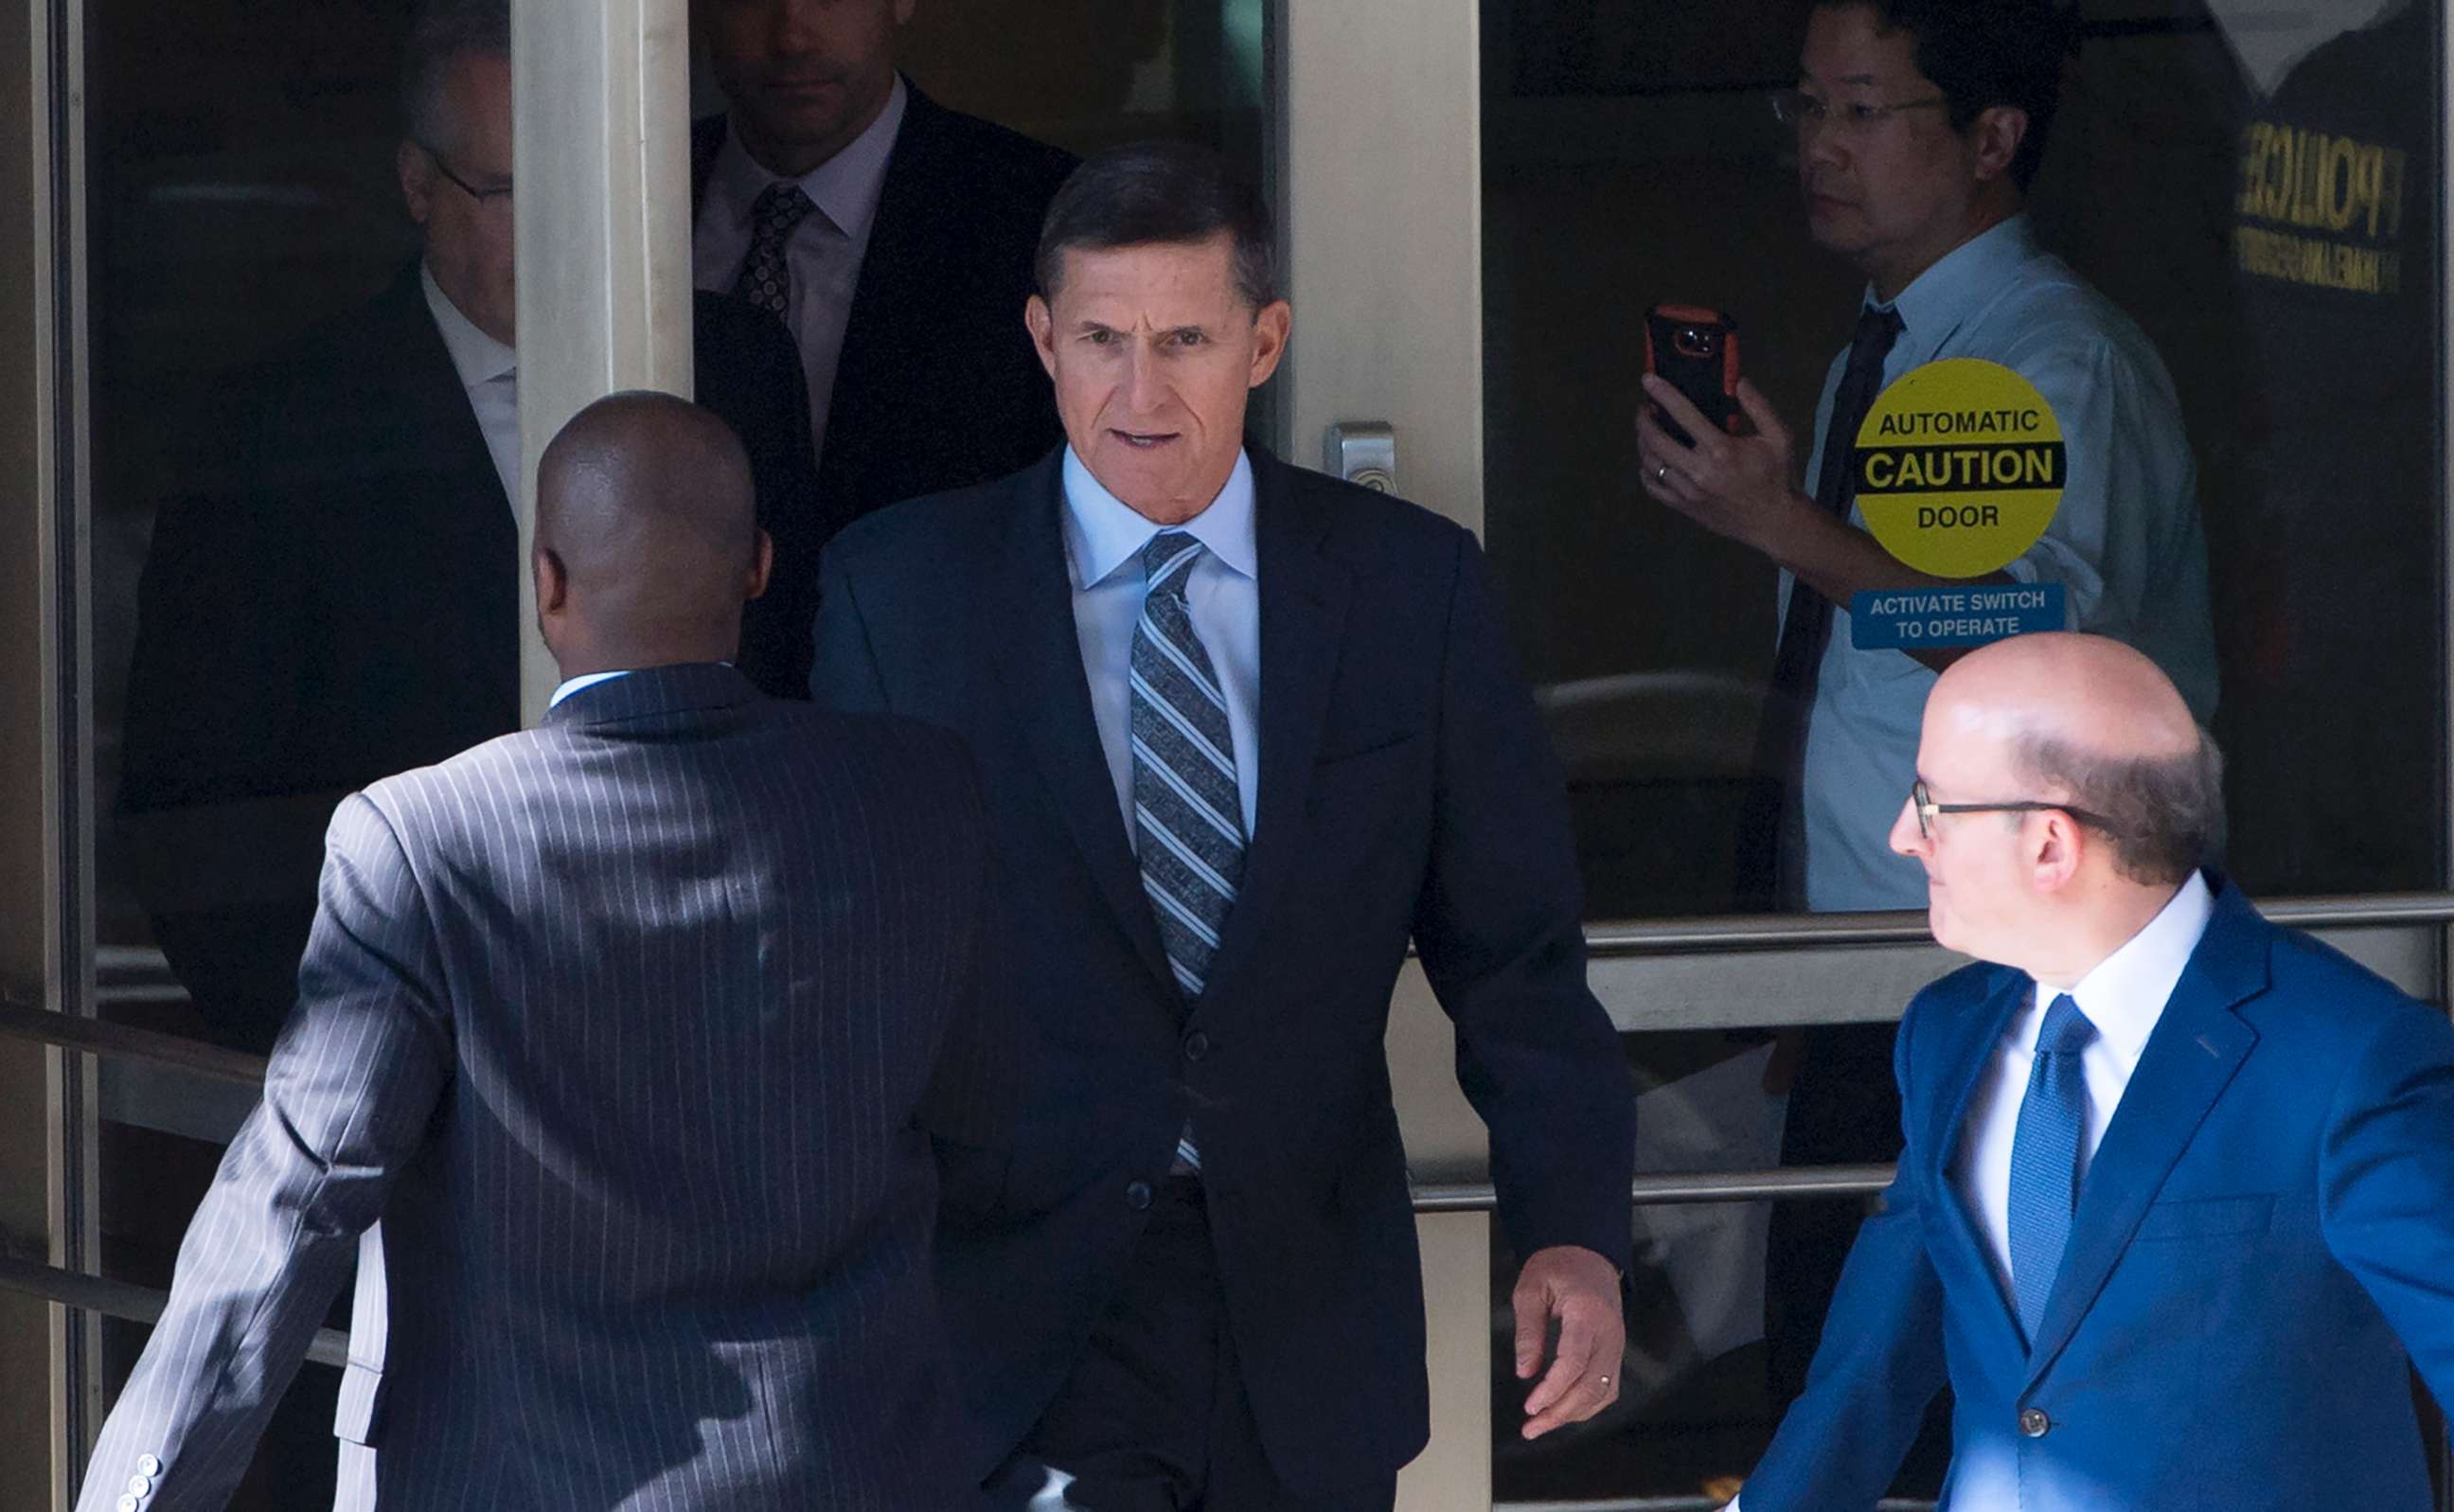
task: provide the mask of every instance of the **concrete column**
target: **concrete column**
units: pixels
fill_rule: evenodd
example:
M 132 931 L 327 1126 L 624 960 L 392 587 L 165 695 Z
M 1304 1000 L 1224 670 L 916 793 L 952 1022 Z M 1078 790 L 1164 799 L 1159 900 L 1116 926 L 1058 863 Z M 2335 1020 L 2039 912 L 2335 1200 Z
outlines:
M 531 723 L 540 716 L 558 676 L 533 628 L 533 595 L 527 563 L 533 529 L 536 465 L 543 449 L 573 413 L 606 393 L 642 387 L 690 396 L 693 391 L 688 159 L 689 49 L 686 0 L 513 0 L 519 379 L 523 462 L 517 508 L 521 529 L 523 713 Z

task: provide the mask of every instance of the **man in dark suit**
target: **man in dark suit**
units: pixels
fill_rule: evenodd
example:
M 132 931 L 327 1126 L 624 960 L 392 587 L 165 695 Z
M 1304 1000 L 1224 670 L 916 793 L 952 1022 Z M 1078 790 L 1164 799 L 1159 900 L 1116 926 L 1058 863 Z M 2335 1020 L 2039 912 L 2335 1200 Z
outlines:
M 172 503 L 162 512 L 141 587 L 120 813 L 159 942 L 218 1039 L 262 1053 L 288 1007 L 310 923 L 321 831 L 341 796 L 390 773 L 435 761 L 519 725 L 517 533 L 511 501 L 519 464 L 513 321 L 511 81 L 507 10 L 496 0 L 430 10 L 413 34 L 404 78 L 408 133 L 397 153 L 403 194 L 424 232 L 425 255 L 371 303 L 318 329 L 259 374 L 236 416 L 231 492 Z M 794 350 L 772 317 L 714 294 L 696 305 L 696 393 L 749 446 L 762 520 L 779 539 L 799 540 L 815 517 L 813 469 Z M 810 601 L 789 585 L 746 615 L 743 670 L 768 691 L 798 695 L 806 686 Z
M 191 1226 L 167 1310 L 101 1437 L 81 1507 L 216 1508 L 228 1495 L 368 1226 L 381 1217 L 392 1329 L 379 1367 L 354 1346 L 343 1393 L 342 1437 L 379 1451 L 344 1475 L 343 1508 L 514 1507 L 944 1512 L 977 1497 L 951 1472 L 940 1446 L 955 1404 L 929 1266 L 936 1148 L 987 1148 L 1005 1134 L 1016 1065 L 988 981 L 989 861 L 981 800 L 959 741 L 910 721 L 836 716 L 764 697 L 732 666 L 743 605 L 769 571 L 744 453 L 722 422 L 677 398 L 628 393 L 584 410 L 544 456 L 534 567 L 541 629 L 566 677 L 545 723 L 352 796 L 332 821 L 315 930 L 264 1094 Z
M 816 548 L 841 524 L 895 501 L 1003 476 L 1042 454 L 1061 437 L 1056 414 L 1018 316 L 1032 291 L 1032 262 L 1047 204 L 1076 160 L 1069 153 L 935 104 L 895 70 L 895 44 L 915 0 L 694 0 L 693 27 L 730 108 L 696 124 L 693 144 L 695 273 L 700 289 L 732 292 L 775 312 L 792 331 L 803 362 L 825 518 L 814 532 L 778 542 L 778 583 L 797 591 L 816 567 Z
M 2172 682 L 2144 654 L 2107 638 L 2061 635 L 2020 637 L 1974 652 L 1942 674 L 1926 704 L 1915 787 L 1890 840 L 1926 871 L 1936 940 L 1981 959 L 1921 992 L 1903 1017 L 1896 1058 L 1906 1146 L 1883 1209 L 1860 1230 L 1808 1383 L 1740 1497 L 1747 1511 L 1872 1509 L 1941 1386 L 1956 1397 L 1946 1508 L 2044 1512 L 2336 1506 L 2420 1512 L 2433 1503 L 2409 1386 L 2414 1365 L 2443 1404 L 2454 1389 L 2454 1026 L 2330 949 L 2263 920 L 2233 886 L 2199 867 L 2221 828 L 2221 763 Z
M 1528 1436 L 1589 1415 L 1610 1401 L 1623 1336 L 1617 1281 L 1629 1246 L 1633 1099 L 1609 1021 L 1589 992 L 1562 784 L 1500 630 L 1473 536 L 1420 509 L 1281 464 L 1242 445 L 1246 395 L 1276 370 L 1291 317 L 1276 291 L 1267 207 L 1207 152 L 1158 143 L 1086 162 L 1052 205 L 1029 320 L 1070 444 L 1012 478 L 888 510 L 836 537 L 823 576 L 815 694 L 826 705 L 903 712 L 964 733 L 980 756 L 1016 941 L 1006 974 L 1045 1050 L 994 1212 L 950 1216 L 939 1244 L 941 1280 L 973 1421 L 963 1462 L 1011 1495 L 1089 1508 L 1383 1509 L 1427 1432 L 1422 1290 L 1406 1172 L 1383 1049 L 1387 1008 L 1410 938 L 1458 1035 L 1459 1080 L 1490 1127 L 1501 1221 L 1525 1264 L 1517 1294 L 1517 1374 L 1530 1381 Z

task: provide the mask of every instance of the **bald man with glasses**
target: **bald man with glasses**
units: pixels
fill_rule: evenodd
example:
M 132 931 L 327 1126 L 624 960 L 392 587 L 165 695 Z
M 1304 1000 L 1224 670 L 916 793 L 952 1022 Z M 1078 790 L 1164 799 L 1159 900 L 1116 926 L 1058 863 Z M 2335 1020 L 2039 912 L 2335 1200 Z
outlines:
M 2454 1025 L 2323 944 L 2268 923 L 2206 859 L 2220 838 L 2222 761 L 2169 678 L 2141 653 L 2101 636 L 2039 634 L 1977 650 L 1941 675 L 1924 710 L 1913 788 L 1887 838 L 1925 877 L 1934 938 L 1979 960 L 1920 993 L 1901 1020 L 1894 1067 L 1906 1141 L 1893 1184 L 1858 1235 L 1809 1382 L 1740 1497 L 1745 1512 L 1868 1512 L 1886 1492 L 1930 1401 L 1946 1383 L 1955 1397 L 1944 1508 L 2058 1512 L 2332 1506 L 2420 1512 L 2433 1503 L 2409 1385 L 2415 1369 L 2441 1404 L 2454 1398 Z

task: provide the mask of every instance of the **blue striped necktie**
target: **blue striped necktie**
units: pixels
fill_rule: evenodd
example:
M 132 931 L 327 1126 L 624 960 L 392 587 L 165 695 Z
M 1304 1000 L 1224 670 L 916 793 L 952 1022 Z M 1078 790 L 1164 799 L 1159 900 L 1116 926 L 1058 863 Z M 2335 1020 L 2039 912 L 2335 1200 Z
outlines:
M 1210 656 L 1192 626 L 1185 592 L 1191 573 L 1205 547 L 1187 532 L 1162 530 L 1141 551 L 1148 583 L 1130 655 L 1130 724 L 1136 839 L 1141 877 L 1172 974 L 1188 1004 L 1200 997 L 1241 877 L 1246 839 L 1225 696 Z M 1199 1170 L 1189 1121 L 1178 1142 L 1177 1171 Z
M 2022 1324 L 2033 1347 L 2069 1239 L 2079 1190 L 2079 1159 L 2088 1108 L 2082 1055 L 2097 1031 L 2069 994 L 2058 996 L 2046 1013 L 2016 1125 L 2009 1173 L 2007 1220 L 2013 1288 Z

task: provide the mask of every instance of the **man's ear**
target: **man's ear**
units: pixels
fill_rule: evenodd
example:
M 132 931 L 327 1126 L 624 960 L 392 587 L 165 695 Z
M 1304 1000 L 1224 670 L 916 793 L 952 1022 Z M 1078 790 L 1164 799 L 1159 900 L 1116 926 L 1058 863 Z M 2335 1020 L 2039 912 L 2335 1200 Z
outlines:
M 1981 111 L 1969 129 L 1969 137 L 1976 150 L 1976 176 L 1981 183 L 2006 176 L 2030 126 L 2028 111 L 2014 106 L 1994 106 Z
M 1248 387 L 1258 388 L 1272 376 L 1282 361 L 1291 329 L 1292 310 L 1288 300 L 1278 299 L 1262 308 L 1255 316 L 1256 337 L 1253 361 L 1248 375 Z
M 412 141 L 404 139 L 399 145 L 395 157 L 396 175 L 410 215 L 416 224 L 424 227 L 431 212 L 433 175 L 433 166 L 425 150 Z
M 567 612 L 570 585 L 567 568 L 554 552 L 540 543 L 533 552 L 533 571 L 539 619 L 559 618 Z
M 2031 868 L 2033 884 L 2040 893 L 2058 893 L 2077 877 L 2085 847 L 2094 841 L 2070 816 L 2057 810 L 2031 816 L 2022 843 L 2034 847 Z
M 1025 311 L 1025 320 L 1043 368 L 1053 381 L 1055 377 L 1055 359 L 1053 312 L 1046 299 L 1036 292 L 1028 298 Z
M 745 586 L 745 601 L 759 599 L 769 587 L 773 564 L 772 536 L 762 528 L 757 530 L 754 553 Z

